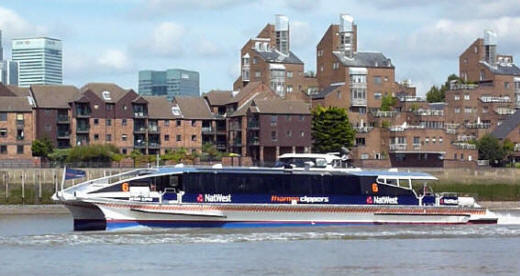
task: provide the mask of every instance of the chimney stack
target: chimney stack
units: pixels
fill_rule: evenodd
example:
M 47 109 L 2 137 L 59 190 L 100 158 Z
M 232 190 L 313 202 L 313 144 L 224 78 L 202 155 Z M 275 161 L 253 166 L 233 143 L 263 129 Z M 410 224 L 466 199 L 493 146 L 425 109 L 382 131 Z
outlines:
M 340 14 L 340 24 L 339 28 L 340 42 L 340 50 L 348 57 L 353 57 L 354 51 L 354 28 L 355 30 L 354 23 L 354 19 L 351 15 L 347 14 Z
M 287 16 L 283 15 L 276 15 L 275 23 L 276 43 L 276 48 L 282 53 L 286 55 L 289 55 L 289 19 Z
M 497 35 L 494 31 L 490 30 L 485 30 L 484 33 L 484 42 L 485 56 L 485 60 L 489 65 L 494 66 L 496 63 L 496 55 L 497 39 Z

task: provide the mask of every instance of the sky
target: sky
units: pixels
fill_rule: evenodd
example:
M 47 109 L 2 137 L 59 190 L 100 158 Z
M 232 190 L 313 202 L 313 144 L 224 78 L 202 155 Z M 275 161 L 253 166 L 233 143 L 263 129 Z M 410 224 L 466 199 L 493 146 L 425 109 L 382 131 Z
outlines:
M 142 0 L 1 0 L 0 5 L 0 28 L 3 33 L 4 56 L 10 57 L 11 39 L 38 36 L 46 36 L 61 39 L 63 43 L 64 84 L 71 84 L 80 87 L 89 82 L 113 82 L 125 88 L 137 89 L 138 70 L 162 70 L 170 68 L 181 68 L 200 72 L 201 93 L 214 89 L 232 89 L 232 84 L 239 74 L 240 48 L 251 38 L 255 37 L 267 23 L 274 23 L 275 14 L 286 14 L 290 20 L 291 49 L 305 64 L 305 71 L 316 71 L 316 45 L 331 24 L 339 24 L 339 13 L 347 13 L 353 16 L 358 27 L 358 51 L 379 51 L 392 60 L 396 70 L 396 81 L 411 80 L 416 87 L 419 95 L 424 95 L 431 85 L 440 85 L 450 73 L 458 73 L 458 56 L 488 28 L 498 33 L 498 53 L 513 55 L 515 59 L 520 56 L 520 6 L 518 0 L 369 0 Z

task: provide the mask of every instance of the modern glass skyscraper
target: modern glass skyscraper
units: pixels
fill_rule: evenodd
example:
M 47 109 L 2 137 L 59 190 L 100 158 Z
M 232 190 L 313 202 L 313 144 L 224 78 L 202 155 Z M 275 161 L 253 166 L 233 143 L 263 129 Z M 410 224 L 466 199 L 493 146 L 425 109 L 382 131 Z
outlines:
M 1 62 L 0 60 L 0 82 L 1 82 L 6 85 L 18 85 L 18 63 L 16 62 L 6 60 L 2 60 Z
M 139 72 L 139 83 L 138 94 L 145 96 L 166 96 L 170 101 L 176 96 L 200 96 L 199 85 L 199 73 L 195 71 L 191 71 L 180 69 L 169 69 L 165 71 L 159 71 L 145 70 Z
M 48 84 L 62 84 L 63 80 L 62 73 L 62 45 L 61 40 L 44 37 L 39 38 L 13 39 L 12 44 L 12 60 L 18 62 L 19 71 L 18 84 L 21 87 L 27 87 L 34 84 L 39 84 L 43 85 Z

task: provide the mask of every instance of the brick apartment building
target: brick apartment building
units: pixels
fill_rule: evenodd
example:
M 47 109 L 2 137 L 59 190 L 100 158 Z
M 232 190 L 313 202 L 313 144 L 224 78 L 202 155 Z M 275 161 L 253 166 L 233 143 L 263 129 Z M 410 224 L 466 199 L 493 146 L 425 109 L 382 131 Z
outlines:
M 305 75 L 304 70 L 304 64 L 290 49 L 290 30 L 288 17 L 283 15 L 276 15 L 275 24 L 267 24 L 255 38 L 248 40 L 241 50 L 240 56 L 241 60 L 241 74 L 233 85 L 233 90 L 239 90 L 244 87 L 253 82 L 261 82 L 268 86 L 277 94 L 282 97 L 299 98 L 301 94 L 305 94 L 317 88 L 317 80 L 311 76 Z
M 0 164 L 5 164 L 13 163 L 20 166 L 33 163 L 34 159 L 32 156 L 31 146 L 35 135 L 34 126 L 34 119 L 33 108 L 34 104 L 31 98 L 22 93 L 22 95 L 18 94 L 22 90 L 14 92 L 0 83 Z

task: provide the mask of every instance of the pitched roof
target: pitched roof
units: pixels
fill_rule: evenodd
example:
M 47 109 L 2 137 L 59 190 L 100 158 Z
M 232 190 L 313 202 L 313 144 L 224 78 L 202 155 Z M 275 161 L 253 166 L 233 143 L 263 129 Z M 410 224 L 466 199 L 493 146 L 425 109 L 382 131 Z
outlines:
M 30 89 L 27 87 L 20 87 L 12 85 L 8 85 L 7 87 L 17 96 L 31 96 Z
M 173 119 L 180 118 L 180 115 L 174 115 L 172 112 L 173 103 L 167 100 L 167 98 L 160 96 L 142 96 L 148 103 L 148 115 L 150 119 Z
M 255 81 L 257 82 L 251 82 L 241 89 L 234 96 L 232 92 L 232 97 L 229 101 L 228 103 L 238 103 L 255 95 L 255 94 L 259 94 L 272 95 L 273 97 L 277 97 L 276 93 L 275 93 L 267 86 L 261 82 L 259 81 Z M 261 89 L 259 90 L 256 89 Z
M 214 119 L 215 117 L 211 111 L 205 99 L 201 97 L 181 96 L 176 96 L 173 101 L 178 105 L 181 111 L 183 118 L 190 119 Z
M 322 99 L 324 98 L 329 94 L 333 92 L 337 89 L 341 87 L 341 85 L 331 85 L 320 91 L 317 94 L 311 95 L 312 99 Z
M 519 68 L 514 64 L 503 65 L 498 63 L 494 66 L 489 65 L 487 62 L 483 61 L 480 62 L 485 65 L 493 74 L 504 75 L 509 75 L 520 76 L 520 68 Z
M 78 97 L 79 93 L 79 89 L 73 86 L 63 85 L 32 85 L 30 89 L 35 100 L 36 104 L 39 108 L 70 108 L 68 103 L 74 101 Z
M 232 91 L 225 91 L 213 90 L 204 94 L 204 98 L 205 96 L 209 102 L 210 105 L 215 106 L 219 106 L 227 104 L 231 99 L 232 97 Z
M 0 96 L 16 96 L 16 94 L 10 89 L 4 85 L 0 82 Z
M 289 51 L 289 55 L 285 55 L 277 50 L 276 49 L 272 49 L 268 51 L 258 51 L 255 49 L 253 49 L 259 56 L 267 62 L 270 63 L 274 63 L 295 64 L 303 64 L 303 62 L 291 51 Z
M 31 112 L 32 110 L 32 106 L 30 102 L 29 103 L 29 98 L 25 96 L 0 96 L 0 111 L 3 112 Z
M 117 85 L 113 83 L 89 83 L 85 85 L 79 90 L 83 93 L 89 90 L 95 94 L 101 99 L 106 102 L 115 103 L 125 96 L 125 95 L 132 90 L 126 90 Z M 103 97 L 103 93 L 103 92 L 108 91 L 108 98 Z
M 341 61 L 344 66 L 351 67 L 369 67 L 388 68 L 392 68 L 393 66 L 390 59 L 386 58 L 381 52 L 355 52 L 352 58 L 345 56 L 342 52 L 334 51 L 333 54 Z
M 257 113 L 278 114 L 297 114 L 306 115 L 310 114 L 310 105 L 302 101 L 290 101 L 278 99 L 254 99 L 252 105 L 250 109 L 253 112 Z
M 510 116 L 494 129 L 491 135 L 499 139 L 505 139 L 520 123 L 520 110 L 519 110 Z

